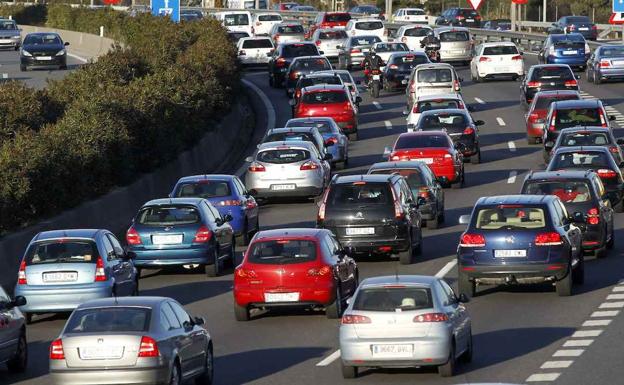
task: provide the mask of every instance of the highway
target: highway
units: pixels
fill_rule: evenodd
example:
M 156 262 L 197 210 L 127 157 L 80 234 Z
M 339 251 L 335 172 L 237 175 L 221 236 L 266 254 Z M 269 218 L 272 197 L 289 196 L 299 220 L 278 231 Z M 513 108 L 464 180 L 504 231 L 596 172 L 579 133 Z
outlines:
M 338 347 L 338 320 L 328 320 L 322 312 L 300 311 L 282 311 L 258 316 L 246 323 L 236 322 L 233 315 L 232 270 L 217 279 L 208 279 L 200 272 L 144 270 L 141 282 L 141 295 L 158 295 L 172 297 L 184 304 L 191 314 L 205 317 L 215 345 L 215 384 L 406 384 L 523 383 L 547 383 L 560 385 L 617 384 L 624 378 L 624 366 L 620 365 L 624 323 L 618 309 L 624 307 L 624 287 L 617 284 L 624 276 L 624 215 L 618 214 L 616 221 L 616 245 L 607 258 L 587 260 L 585 284 L 572 297 L 559 297 L 550 286 L 520 286 L 487 290 L 467 304 L 472 319 L 475 350 L 472 364 L 459 365 L 459 374 L 452 378 L 441 378 L 434 369 L 376 370 L 366 371 L 356 380 L 343 380 L 340 371 Z M 524 111 L 519 103 L 519 82 L 500 81 L 472 84 L 467 67 L 457 67 L 464 80 L 462 93 L 465 100 L 476 108 L 473 116 L 486 122 L 480 131 L 482 165 L 466 164 L 466 187 L 459 190 L 446 189 L 446 223 L 438 230 L 423 230 L 424 246 L 422 255 L 410 266 L 401 266 L 396 260 L 376 259 L 358 259 L 360 278 L 398 273 L 409 274 L 443 275 L 454 286 L 457 274 L 454 255 L 463 226 L 457 224 L 460 215 L 469 213 L 475 201 L 482 196 L 518 192 L 527 171 L 544 169 L 540 146 L 526 145 Z M 384 147 L 392 145 L 397 135 L 405 131 L 404 92 L 382 93 L 375 105 L 365 92 L 359 118 L 360 140 L 350 143 L 350 165 L 340 173 L 364 173 L 372 163 L 380 161 Z M 19 377 L 0 371 L 3 384 L 48 384 L 48 347 L 65 323 L 67 315 L 37 317 L 28 330 L 30 355 L 28 371 Z M 261 222 L 264 228 L 314 226 L 316 207 L 312 202 L 294 201 L 267 204 L 261 207 Z M 618 117 L 618 127 L 624 127 L 624 86 L 615 82 L 598 86 L 585 82 L 584 74 L 581 82 L 582 96 L 600 98 L 612 108 L 608 111 Z M 291 116 L 284 90 L 269 88 L 266 72 L 250 72 L 245 77 L 263 91 L 274 106 L 277 126 L 281 126 Z M 38 71 L 24 74 L 25 81 L 36 86 L 48 76 L 55 77 L 63 74 Z M 12 65 L 17 65 L 18 55 L 12 51 L 0 54 L 0 72 Z M 525 54 L 526 65 L 537 64 L 534 56 Z M 616 136 L 624 134 L 624 130 L 616 128 Z M 135 213 L 128 213 L 128 221 Z
M 20 57 L 18 51 L 10 50 L 0 50 L 0 81 L 13 80 L 18 80 L 22 81 L 27 85 L 39 89 L 45 88 L 48 80 L 59 80 L 65 76 L 74 69 L 85 63 L 85 60 L 76 56 L 68 56 L 68 70 L 58 70 L 36 69 L 23 72 L 20 71 Z

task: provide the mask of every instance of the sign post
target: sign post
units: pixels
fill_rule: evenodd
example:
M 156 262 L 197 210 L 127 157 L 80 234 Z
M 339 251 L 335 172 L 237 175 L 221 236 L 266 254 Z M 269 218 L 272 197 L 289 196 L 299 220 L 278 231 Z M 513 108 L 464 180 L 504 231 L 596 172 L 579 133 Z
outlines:
M 156 16 L 162 16 L 169 17 L 175 22 L 180 22 L 180 0 L 151 0 L 150 3 L 152 14 Z

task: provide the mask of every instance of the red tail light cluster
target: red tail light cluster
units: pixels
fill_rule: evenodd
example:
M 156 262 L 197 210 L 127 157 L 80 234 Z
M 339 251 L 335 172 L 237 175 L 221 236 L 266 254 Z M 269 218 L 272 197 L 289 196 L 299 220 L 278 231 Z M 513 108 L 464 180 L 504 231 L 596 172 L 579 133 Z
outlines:
M 312 268 L 307 271 L 307 275 L 310 276 L 325 276 L 331 273 L 331 267 L 327 265 L 326 265 L 319 268 Z
M 291 80 L 295 80 L 299 77 L 300 73 L 295 71 L 294 71 L 290 73 L 289 76 Z
M 212 237 L 212 231 L 205 226 L 201 226 L 197 231 L 194 238 L 193 242 L 196 243 L 205 243 L 209 242 Z
M 588 210 L 587 215 L 587 224 L 594 225 L 596 225 L 600 223 L 600 217 L 598 208 L 592 208 Z
M 448 316 L 444 313 L 428 313 L 420 315 L 414 317 L 413 322 L 417 323 L 434 322 L 444 322 L 448 321 Z
M 356 315 L 346 314 L 342 316 L 341 323 L 344 324 L 369 324 L 371 323 L 371 319 L 369 317 L 361 315 Z
M 610 146 L 609 149 L 610 152 L 613 153 L 617 153 L 618 151 L 618 147 L 616 146 Z
M 151 357 L 159 357 L 160 355 L 157 343 L 152 337 L 146 336 L 142 336 L 138 353 L 138 357 L 146 358 Z
M 460 86 L 459 81 L 455 80 L 454 83 L 454 90 L 456 91 L 460 91 Z
M 393 69 L 394 70 L 398 69 L 398 65 L 394 64 L 391 64 L 389 67 L 389 69 Z
M 276 60 L 275 65 L 278 67 L 284 67 L 286 64 L 286 60 L 283 58 L 281 57 Z M 275 37 L 276 41 L 277 39 L 279 36 L 280 35 L 276 35 Z
M 218 205 L 223 206 L 239 206 L 243 203 L 242 202 L 241 200 L 223 200 L 218 203 Z
M 316 40 L 315 42 L 316 46 L 320 46 L 321 44 L 321 40 Z
M 96 262 L 96 266 L 94 280 L 96 282 L 102 282 L 107 280 L 107 277 L 105 271 L 103 260 L 101 256 L 98 256 Z
M 609 179 L 617 177 L 617 173 L 615 171 L 608 169 L 598 169 L 597 172 L 600 178 L 604 178 Z
M 491 58 L 484 56 L 482 56 L 479 60 L 479 62 L 488 62 L 492 61 Z
M 551 246 L 562 245 L 563 241 L 559 233 L 555 232 L 548 232 L 544 233 L 541 233 L 536 236 L 534 241 L 536 246 Z
M 316 163 L 312 161 L 307 161 L 309 162 L 306 162 L 300 166 L 300 170 L 303 171 L 312 170 L 316 170 L 320 168 L 320 166 Z
M 515 61 L 516 60 L 521 60 L 524 58 L 520 55 L 516 55 L 511 58 L 511 59 Z
M 235 272 L 235 274 L 237 277 L 244 278 L 256 278 L 257 276 L 257 274 L 252 270 L 241 268 L 237 268 Z
M 473 127 L 466 127 L 464 131 L 463 132 L 464 135 L 472 135 L 476 132 L 475 131 Z
M 550 124 L 548 130 L 552 132 L 556 131 L 556 127 L 555 125 L 557 114 L 556 110 L 555 110 L 552 115 L 552 117 L 550 121 Z
M 542 83 L 537 81 L 531 81 L 527 82 L 527 87 L 530 88 L 537 88 L 542 86 Z
M 61 360 L 65 359 L 65 357 L 63 347 L 62 339 L 56 339 L 51 343 L 49 351 L 49 359 L 54 360 Z
M 245 50 L 240 50 L 239 52 L 239 56 L 245 56 L 246 54 Z
M 394 204 L 395 218 L 399 220 L 403 219 L 404 217 L 404 213 L 402 208 L 395 191 L 394 192 L 394 188 L 391 188 Z
M 567 87 L 574 87 L 578 86 L 578 84 L 577 80 L 567 80 L 569 81 L 565 81 L 564 84 Z
M 27 280 L 25 271 L 26 265 L 25 258 L 21 263 L 19 267 L 18 276 L 18 285 L 25 285 L 27 284 Z
M 249 173 L 250 172 L 262 172 L 266 171 L 265 167 L 263 165 L 256 162 L 252 162 L 248 168 Z
M 485 247 L 486 243 L 485 238 L 483 235 L 479 234 L 474 234 L 466 233 L 461 236 L 460 245 L 462 247 Z
M 350 53 L 352 54 L 357 53 L 361 53 L 361 50 L 356 48 L 352 48 L 354 49 L 351 49 Z
M 130 245 L 137 245 L 142 244 L 141 238 L 137 231 L 132 227 L 131 227 L 127 230 L 126 237 L 126 242 Z
M 339 140 L 338 139 L 337 137 L 333 136 L 331 137 L 329 137 L 326 141 L 327 145 L 329 143 L 337 144 Z

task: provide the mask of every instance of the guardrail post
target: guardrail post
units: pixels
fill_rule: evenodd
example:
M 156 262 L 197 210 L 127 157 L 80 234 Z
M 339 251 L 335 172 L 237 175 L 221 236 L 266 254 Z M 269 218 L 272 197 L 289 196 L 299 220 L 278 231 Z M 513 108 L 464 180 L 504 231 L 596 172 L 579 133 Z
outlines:
M 100 26 L 100 30 L 99 35 L 100 37 L 104 37 L 104 26 Z

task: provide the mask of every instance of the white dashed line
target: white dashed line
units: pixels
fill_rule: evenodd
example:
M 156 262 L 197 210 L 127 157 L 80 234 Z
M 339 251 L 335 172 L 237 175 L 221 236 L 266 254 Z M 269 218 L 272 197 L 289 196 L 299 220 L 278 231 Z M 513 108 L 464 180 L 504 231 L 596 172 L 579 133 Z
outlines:
M 582 340 L 569 340 L 564 343 L 563 347 L 586 347 L 590 345 L 595 340 L 589 339 L 586 339 Z
M 612 291 L 615 292 L 624 292 L 624 286 L 615 286 Z
M 340 350 L 337 350 L 327 357 L 315 365 L 318 366 L 327 366 L 340 357 Z
M 439 272 L 435 274 L 435 277 L 439 278 L 443 278 L 448 272 L 454 268 L 457 263 L 457 259 L 453 259 L 444 266 Z
M 571 337 L 574 338 L 582 338 L 593 337 L 597 337 L 601 334 L 603 330 L 598 329 L 600 330 L 580 330 L 575 332 Z
M 508 143 L 508 147 L 511 152 L 515 152 L 516 150 L 516 146 L 514 142 L 513 141 L 509 141 Z
M 555 381 L 560 375 L 560 373 L 537 373 L 539 374 L 534 374 L 527 378 L 525 382 L 546 382 Z
M 507 180 L 508 185 L 509 184 L 511 184 L 515 183 L 517 175 L 517 171 L 511 171 Z
M 386 129 L 391 130 L 392 130 L 393 127 L 391 122 L 387 120 L 385 121 L 384 122 L 384 123 L 386 127 Z
M 613 311 L 596 311 L 591 314 L 592 319 L 593 318 L 604 317 L 614 317 L 618 315 L 619 313 L 618 309 Z
M 504 120 L 500 117 L 497 117 L 496 119 L 498 124 L 501 126 L 506 126 L 506 124 Z
M 603 303 L 598 307 L 602 309 L 607 308 L 623 308 L 624 306 L 624 302 L 605 302 L 607 303 Z
M 570 360 L 564 360 L 562 361 L 546 361 L 541 367 L 541 369 L 550 369 L 567 368 L 574 362 Z
M 567 349 L 565 350 L 560 350 L 556 351 L 553 355 L 553 357 L 577 357 L 581 356 L 584 351 L 584 349 Z
M 609 319 L 605 319 L 603 320 L 588 320 L 584 322 L 582 326 L 585 327 L 607 326 L 611 323 L 611 320 Z
M 480 104 L 486 104 L 486 102 L 479 98 L 475 97 L 474 99 Z
M 606 299 L 609 300 L 623 300 L 624 298 L 624 294 L 609 294 Z
M 372 103 L 378 110 L 382 110 L 383 108 L 379 102 L 377 101 L 373 101 Z

